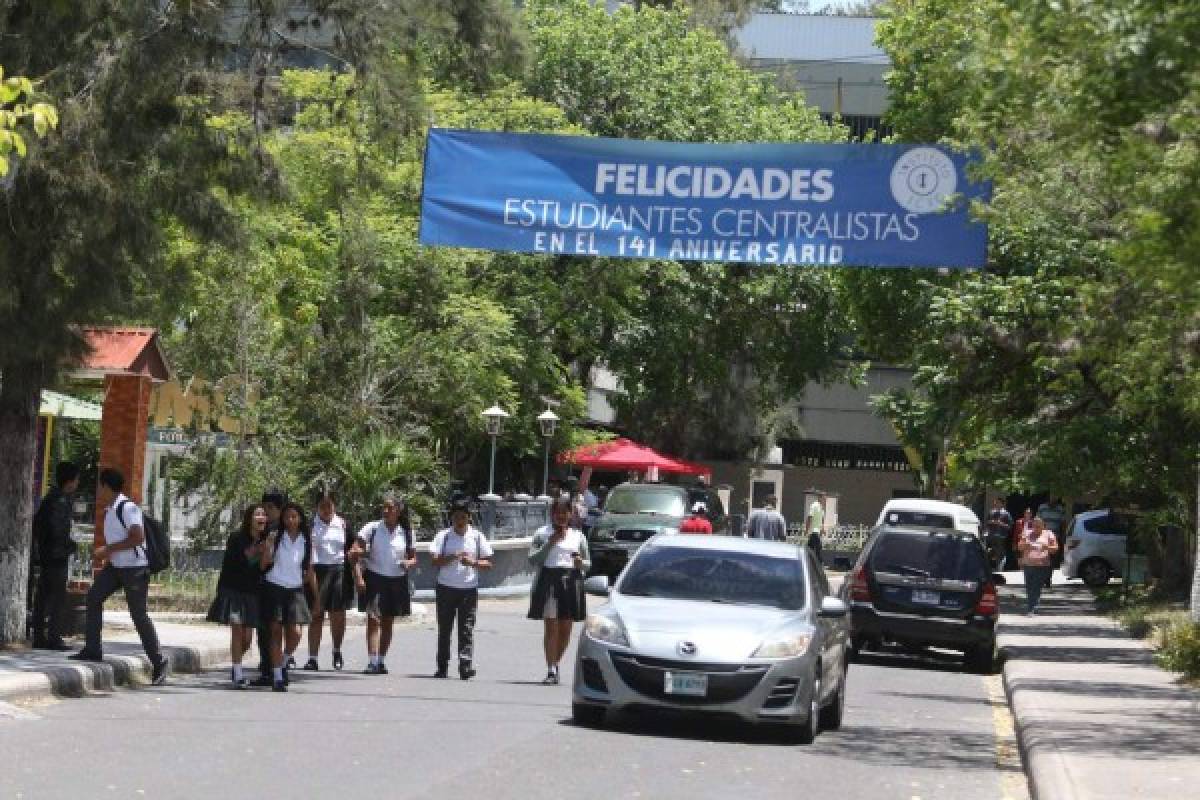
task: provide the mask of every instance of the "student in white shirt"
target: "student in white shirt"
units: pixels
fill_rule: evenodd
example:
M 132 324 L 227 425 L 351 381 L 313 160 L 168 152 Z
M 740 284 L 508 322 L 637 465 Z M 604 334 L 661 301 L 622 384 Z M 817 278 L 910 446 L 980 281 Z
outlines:
M 325 493 L 318 502 L 312 529 L 313 559 L 318 591 L 312 622 L 308 630 L 309 659 L 302 669 L 313 671 L 318 670 L 317 656 L 320 648 L 325 613 L 328 612 L 333 643 L 332 665 L 335 670 L 341 670 L 344 664 L 341 648 L 346 629 L 346 612 L 354 603 L 353 577 L 348 574 L 347 552 L 352 542 L 344 519 L 336 514 L 334 497 Z
M 451 635 L 457 616 L 458 644 L 458 669 L 461 680 L 468 680 L 476 674 L 473 664 L 473 634 L 478 604 L 479 570 L 491 569 L 493 550 L 483 533 L 470 525 L 469 503 L 464 499 L 452 501 L 449 510 L 451 526 L 437 533 L 430 547 L 433 565 L 439 569 L 435 588 L 438 631 L 437 664 L 436 678 L 446 678 L 448 674 Z
M 292 658 L 301 636 L 301 627 L 310 623 L 312 618 L 305 592 L 306 585 L 315 596 L 317 588 L 311 561 L 312 551 L 311 536 L 303 510 L 295 502 L 288 502 L 282 509 L 280 530 L 271 532 L 264 553 L 263 567 L 267 570 L 264 581 L 265 615 L 271 626 L 271 653 L 274 691 L 286 691 L 289 680 L 287 665 Z
M 369 662 L 364 674 L 388 674 L 385 659 L 391 643 L 394 617 L 411 615 L 411 598 L 407 571 L 416 565 L 416 556 L 413 535 L 407 511 L 401 498 L 388 491 L 381 500 L 381 519 L 364 525 L 357 535 L 357 543 L 365 552 L 354 564 L 359 610 L 367 614 L 367 642 Z
M 551 525 L 539 529 L 532 538 L 529 560 L 539 568 L 532 591 L 528 618 L 544 620 L 544 650 L 547 666 L 546 684 L 559 684 L 559 663 L 569 645 L 574 621 L 582 621 L 587 613 L 582 585 L 584 575 L 590 567 L 590 558 L 586 539 L 580 530 L 570 527 L 573 510 L 570 498 L 560 496 L 551 502 Z
M 152 681 L 154 685 L 164 684 L 169 670 L 169 659 L 161 653 L 155 627 L 147 611 L 149 573 L 142 513 L 139 506 L 122 493 L 126 481 L 121 472 L 110 467 L 100 470 L 97 501 L 108 505 L 102 529 L 104 544 L 95 548 L 94 555 L 96 561 L 105 565 L 96 575 L 87 596 L 85 647 L 70 659 L 85 661 L 102 661 L 102 628 L 103 606 L 106 600 L 119 589 L 123 589 L 126 602 L 140 640 L 152 666 Z

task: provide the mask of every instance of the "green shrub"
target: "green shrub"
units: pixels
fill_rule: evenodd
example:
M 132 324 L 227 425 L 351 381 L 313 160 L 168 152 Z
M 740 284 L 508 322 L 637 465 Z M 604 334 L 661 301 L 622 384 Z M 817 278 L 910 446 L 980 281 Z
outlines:
M 1200 678 L 1200 625 L 1187 618 L 1175 620 L 1159 629 L 1159 650 L 1157 657 L 1159 665 L 1165 669 L 1182 673 L 1190 679 Z

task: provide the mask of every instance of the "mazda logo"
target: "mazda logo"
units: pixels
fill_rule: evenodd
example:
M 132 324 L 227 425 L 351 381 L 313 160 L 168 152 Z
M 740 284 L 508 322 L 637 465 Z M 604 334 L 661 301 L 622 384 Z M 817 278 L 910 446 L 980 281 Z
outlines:
M 677 646 L 677 649 L 680 655 L 689 656 L 695 655 L 697 649 L 695 643 L 688 641 L 680 641 Z

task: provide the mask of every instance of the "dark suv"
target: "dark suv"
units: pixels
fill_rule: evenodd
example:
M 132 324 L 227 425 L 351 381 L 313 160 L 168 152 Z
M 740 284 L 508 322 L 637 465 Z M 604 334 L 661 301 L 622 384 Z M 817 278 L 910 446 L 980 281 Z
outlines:
M 706 515 L 713 525 L 714 533 L 727 533 L 728 521 L 717 491 L 707 487 L 686 487 L 657 483 L 623 483 L 613 488 L 606 497 L 603 513 L 589 532 L 589 548 L 592 560 L 592 573 L 616 577 L 641 545 L 658 533 L 677 533 L 683 520 L 696 502 L 704 502 L 708 510 Z
M 843 586 L 842 594 L 851 612 L 851 641 L 853 653 L 891 641 L 907 646 L 948 648 L 964 651 L 966 669 L 987 674 L 992 671 L 995 647 L 995 626 L 998 614 L 997 586 L 1005 582 L 1003 576 L 991 574 L 986 552 L 977 536 L 959 531 L 880 526 L 873 533 Z

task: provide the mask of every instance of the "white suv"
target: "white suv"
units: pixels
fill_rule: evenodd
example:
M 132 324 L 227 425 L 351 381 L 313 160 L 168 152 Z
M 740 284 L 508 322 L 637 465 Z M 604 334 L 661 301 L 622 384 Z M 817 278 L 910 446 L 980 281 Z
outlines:
M 1088 586 L 1103 586 L 1115 575 L 1123 575 L 1127 554 L 1127 543 L 1130 527 L 1128 520 L 1120 515 L 1107 509 L 1079 513 L 1071 522 L 1065 544 L 1062 571 L 1065 578 L 1081 578 Z
M 880 512 L 876 526 L 888 525 L 898 527 L 958 530 L 979 537 L 981 530 L 980 521 L 974 511 L 964 505 L 923 498 L 895 498 L 888 501 Z

